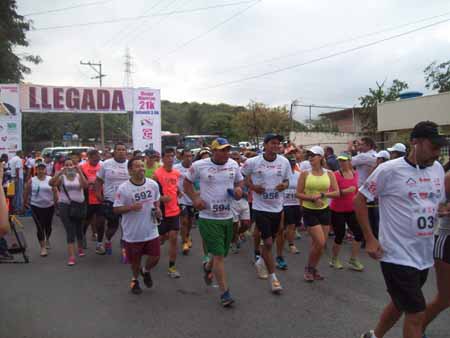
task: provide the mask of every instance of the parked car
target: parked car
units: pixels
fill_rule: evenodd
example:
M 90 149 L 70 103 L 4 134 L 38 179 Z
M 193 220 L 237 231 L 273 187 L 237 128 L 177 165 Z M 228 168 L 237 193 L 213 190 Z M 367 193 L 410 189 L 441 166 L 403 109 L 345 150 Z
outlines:
M 94 149 L 93 147 L 83 146 L 75 146 L 71 147 L 48 147 L 43 149 L 41 153 L 42 155 L 43 156 L 49 153 L 52 158 L 55 158 L 57 154 L 61 154 L 65 156 L 69 155 L 71 153 L 76 152 L 80 153 L 84 152 L 88 152 L 89 150 Z

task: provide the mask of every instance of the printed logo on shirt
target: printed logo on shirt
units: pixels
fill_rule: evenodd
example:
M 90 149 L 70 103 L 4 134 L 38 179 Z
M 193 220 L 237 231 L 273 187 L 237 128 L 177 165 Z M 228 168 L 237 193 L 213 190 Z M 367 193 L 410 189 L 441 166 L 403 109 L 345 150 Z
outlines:
M 410 177 L 406 182 L 407 185 L 410 186 L 415 186 L 417 183 L 414 179 Z
M 373 195 L 377 194 L 376 193 L 376 182 L 374 181 L 369 181 L 371 182 L 366 182 L 364 185 L 367 190 Z

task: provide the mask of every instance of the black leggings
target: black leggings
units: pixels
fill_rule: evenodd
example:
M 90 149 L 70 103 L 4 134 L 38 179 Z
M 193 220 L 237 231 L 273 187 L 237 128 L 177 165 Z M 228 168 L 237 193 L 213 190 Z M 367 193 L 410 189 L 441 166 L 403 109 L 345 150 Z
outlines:
M 357 221 L 356 216 L 354 212 L 336 212 L 332 211 L 331 216 L 331 222 L 334 229 L 335 237 L 334 243 L 341 245 L 345 236 L 346 224 L 350 229 L 353 234 L 355 242 L 361 242 L 363 238 L 362 231 Z
M 52 221 L 54 213 L 54 206 L 47 208 L 41 208 L 31 205 L 32 215 L 34 221 L 36 225 L 37 231 L 37 237 L 40 242 L 50 238 L 52 231 Z

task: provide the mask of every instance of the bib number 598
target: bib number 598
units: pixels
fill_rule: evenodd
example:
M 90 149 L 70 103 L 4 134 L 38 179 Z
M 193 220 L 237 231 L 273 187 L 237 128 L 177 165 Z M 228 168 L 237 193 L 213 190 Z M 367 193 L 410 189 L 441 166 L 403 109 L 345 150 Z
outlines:
M 430 216 L 424 217 L 426 216 L 422 216 L 417 218 L 417 225 L 420 230 L 423 230 L 427 228 L 432 229 L 434 228 L 434 216 Z

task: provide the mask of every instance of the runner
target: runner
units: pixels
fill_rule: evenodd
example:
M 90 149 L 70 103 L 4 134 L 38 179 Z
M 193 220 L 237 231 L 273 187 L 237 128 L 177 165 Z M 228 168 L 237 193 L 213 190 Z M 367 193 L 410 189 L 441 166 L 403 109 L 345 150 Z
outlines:
M 437 289 L 437 294 L 431 303 L 427 305 L 424 322 L 424 331 L 432 321 L 435 319 L 439 313 L 450 307 L 450 172 L 446 174 L 445 179 L 446 204 L 442 205 L 439 211 L 440 221 L 440 225 L 438 235 L 435 239 L 434 256 L 434 264 L 436 273 Z
M 161 196 L 161 208 L 163 215 L 162 221 L 158 228 L 162 242 L 169 240 L 169 260 L 168 275 L 172 278 L 178 278 L 181 276 L 175 265 L 177 253 L 177 244 L 178 234 L 180 227 L 180 209 L 178 203 L 178 197 L 179 193 L 178 188 L 178 183 L 180 175 L 179 171 L 173 168 L 173 164 L 175 156 L 175 150 L 172 148 L 168 148 L 163 151 L 162 158 L 163 166 L 157 169 L 154 173 L 154 179 L 159 184 Z
M 96 197 L 102 204 L 102 215 L 107 219 L 107 224 L 105 248 L 106 254 L 111 255 L 112 253 L 112 247 L 111 240 L 119 226 L 119 216 L 113 213 L 113 203 L 115 194 L 120 184 L 121 184 L 129 179 L 126 156 L 127 156 L 127 151 L 126 146 L 122 143 L 117 143 L 114 148 L 114 157 L 105 161 L 98 172 L 95 184 Z M 97 247 L 101 246 L 103 242 L 104 225 L 99 223 L 97 230 L 98 234 L 97 243 Z
M 97 241 L 96 246 L 96 253 L 103 256 L 106 252 L 102 243 L 98 241 L 98 231 L 102 232 L 101 236 L 103 239 L 104 231 L 104 224 L 105 220 L 102 213 L 102 205 L 95 192 L 95 184 L 98 172 L 102 165 L 100 161 L 100 153 L 94 149 L 87 152 L 88 160 L 80 166 L 82 171 L 87 179 L 88 183 L 87 193 L 88 192 L 87 200 L 88 204 L 87 213 L 83 231 L 85 241 L 86 239 L 86 232 L 90 224 L 92 228 L 93 240 Z
M 361 225 L 366 241 L 366 250 L 371 257 L 381 261 L 381 268 L 391 300 L 384 310 L 375 329 L 362 334 L 361 338 L 382 338 L 391 329 L 404 313 L 403 338 L 421 338 L 426 306 L 422 288 L 427 278 L 429 268 L 433 266 L 434 226 L 439 203 L 444 201 L 444 172 L 442 166 L 436 161 L 439 157 L 441 147 L 447 143 L 445 137 L 438 135 L 438 125 L 428 120 L 415 125 L 410 137 L 412 149 L 408 157 L 399 158 L 382 164 L 373 172 L 361 188 L 354 201 L 356 214 Z M 380 220 L 379 242 L 374 236 L 369 223 L 366 201 L 374 200 L 377 196 L 379 200 Z
M 160 257 L 160 246 L 158 230 L 156 222 L 158 218 L 161 218 L 161 212 L 159 204 L 160 193 L 157 183 L 150 179 L 145 178 L 145 168 L 144 163 L 141 158 L 132 158 L 127 164 L 131 178 L 120 185 L 115 196 L 114 207 L 114 213 L 122 216 L 123 240 L 128 259 L 131 264 L 132 276 L 130 289 L 133 294 L 138 294 L 143 293 L 138 280 L 139 274 L 143 276 L 144 284 L 149 288 L 153 286 L 153 281 L 151 275 L 151 269 L 157 265 Z M 144 255 L 148 256 L 145 266 L 141 268 L 141 260 Z
M 297 197 L 302 200 L 303 212 L 303 219 L 304 223 L 307 228 L 312 240 L 312 244 L 308 259 L 308 264 L 305 268 L 304 277 L 305 281 L 310 282 L 325 279 L 318 273 L 317 266 L 325 248 L 331 222 L 329 207 L 329 198 L 338 198 L 340 194 L 334 174 L 323 167 L 324 157 L 324 151 L 322 147 L 318 146 L 313 146 L 308 152 L 309 159 L 312 168 L 310 172 L 302 172 L 298 182 L 297 193 Z
M 10 159 L 8 163 L 10 168 L 11 177 L 15 185 L 15 194 L 13 202 L 13 212 L 18 213 L 22 212 L 23 206 L 24 177 L 24 168 L 22 159 L 23 157 L 23 151 L 17 151 L 15 156 Z
M 390 158 L 393 159 L 405 156 L 406 152 L 406 147 L 404 144 L 400 143 L 396 143 L 393 147 L 387 149 L 390 153 Z
M 53 176 L 54 172 L 53 173 L 54 164 L 50 155 L 51 154 L 45 154 L 44 157 L 44 163 L 46 167 L 46 175 L 49 176 Z
M 230 144 L 223 138 L 218 138 L 212 142 L 213 157 L 194 162 L 184 181 L 184 190 L 193 202 L 193 206 L 200 211 L 200 217 L 198 221 L 200 233 L 208 252 L 213 255 L 212 260 L 204 263 L 205 281 L 208 285 L 212 283 L 212 270 L 218 283 L 221 293 L 221 304 L 226 308 L 234 302 L 228 287 L 225 273 L 224 260 L 228 253 L 233 233 L 232 214 L 230 208 L 232 194 L 235 199 L 240 199 L 242 195 L 242 187 L 243 179 L 237 163 L 229 159 Z M 200 196 L 194 191 L 193 182 L 198 179 L 200 180 Z
M 358 184 L 359 188 L 365 181 L 376 164 L 376 159 L 375 142 L 371 138 L 367 137 L 363 137 L 358 143 L 358 147 L 359 153 L 352 157 L 352 164 L 358 173 L 359 180 Z M 348 150 L 351 152 L 352 148 Z
M 253 207 L 256 226 L 260 232 L 263 241 L 262 250 L 262 256 L 255 263 L 259 278 L 265 278 L 269 277 L 270 288 L 273 293 L 280 293 L 283 288 L 275 273 L 275 264 L 272 251 L 272 247 L 280 226 L 282 210 L 283 210 L 283 190 L 287 189 L 289 184 L 289 178 L 291 171 L 289 161 L 284 157 L 277 154 L 280 148 L 280 144 L 283 140 L 282 135 L 272 134 L 268 134 L 264 139 L 264 154 L 258 156 L 247 160 L 242 168 L 242 172 L 246 177 L 246 185 L 254 192 L 252 209 Z
M 343 265 L 339 259 L 339 254 L 346 231 L 346 226 L 350 229 L 353 235 L 351 257 L 348 263 L 350 269 L 358 271 L 363 271 L 364 267 L 358 259 L 361 242 L 363 237 L 361 229 L 357 222 L 353 204 L 353 200 L 358 190 L 358 176 L 357 172 L 353 170 L 351 163 L 351 155 L 347 152 L 343 152 L 338 157 L 340 170 L 334 172 L 340 192 L 340 197 L 332 200 L 330 204 L 331 214 L 331 223 L 333 227 L 335 235 L 334 244 L 332 250 L 332 255 L 329 265 L 337 269 L 342 269 Z
M 181 152 L 181 161 L 178 165 L 174 165 L 174 169 L 178 170 L 180 173 L 178 188 L 180 195 L 178 200 L 181 211 L 181 227 L 182 249 L 183 254 L 187 255 L 192 246 L 192 239 L 190 234 L 195 217 L 195 211 L 192 205 L 192 201 L 190 199 L 184 191 L 184 181 L 191 166 L 192 166 L 192 162 L 193 156 L 190 150 L 183 149 Z
M 153 178 L 154 172 L 161 166 L 160 163 L 160 155 L 158 151 L 148 149 L 144 151 L 145 157 L 145 176 L 148 178 Z

